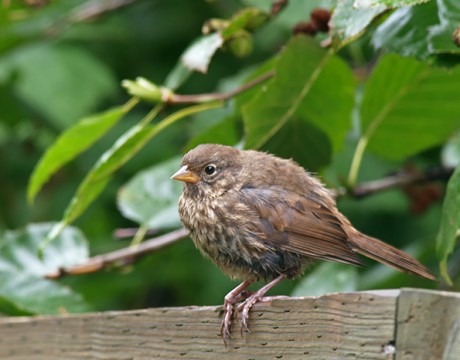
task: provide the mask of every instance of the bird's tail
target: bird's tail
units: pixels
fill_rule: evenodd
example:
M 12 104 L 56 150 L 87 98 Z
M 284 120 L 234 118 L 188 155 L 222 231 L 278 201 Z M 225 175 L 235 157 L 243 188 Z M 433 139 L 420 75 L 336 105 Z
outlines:
M 358 232 L 350 238 L 349 242 L 353 250 L 360 254 L 392 267 L 400 271 L 413 274 L 432 280 L 437 280 L 426 267 L 404 252 L 396 248 L 377 239 Z

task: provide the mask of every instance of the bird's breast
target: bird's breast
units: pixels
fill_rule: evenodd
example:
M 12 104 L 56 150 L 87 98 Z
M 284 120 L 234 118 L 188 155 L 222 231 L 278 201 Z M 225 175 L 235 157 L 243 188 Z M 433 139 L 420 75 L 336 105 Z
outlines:
M 224 197 L 211 198 L 196 200 L 182 195 L 179 202 L 179 214 L 183 224 L 190 232 L 190 236 L 195 245 L 204 255 L 208 257 L 228 275 L 233 278 L 258 278 L 251 265 L 256 257 L 265 251 L 264 246 L 256 240 L 251 230 L 244 225 L 247 216 L 246 209 L 242 204 L 240 209 L 236 202 L 230 202 Z

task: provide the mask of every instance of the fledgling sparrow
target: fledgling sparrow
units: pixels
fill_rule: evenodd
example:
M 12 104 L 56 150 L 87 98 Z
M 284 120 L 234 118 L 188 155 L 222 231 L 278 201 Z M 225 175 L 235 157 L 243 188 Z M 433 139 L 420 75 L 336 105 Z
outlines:
M 361 266 L 360 254 L 405 272 L 434 280 L 434 276 L 419 262 L 407 254 L 377 239 L 359 232 L 337 208 L 332 193 L 323 186 L 321 182 L 293 161 L 280 158 L 261 152 L 249 150 L 245 151 L 222 145 L 204 144 L 190 151 L 183 157 L 181 169 L 173 175 L 172 179 L 183 181 L 185 185 L 179 201 L 179 212 L 182 223 L 190 232 L 190 236 L 197 248 L 208 257 L 230 278 L 245 280 L 225 297 L 221 333 L 225 343 L 229 338 L 234 306 L 239 300 L 244 300 L 236 309 L 241 312 L 241 329 L 248 330 L 248 318 L 251 307 L 262 298 L 267 291 L 284 279 L 299 276 L 308 264 L 316 260 L 327 260 Z M 244 290 L 257 279 L 269 282 L 265 286 L 250 295 Z

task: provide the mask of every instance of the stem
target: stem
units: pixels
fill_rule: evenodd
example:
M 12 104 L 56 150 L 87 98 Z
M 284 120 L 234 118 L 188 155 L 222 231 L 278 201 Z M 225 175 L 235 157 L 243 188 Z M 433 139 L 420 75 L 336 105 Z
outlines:
M 172 114 L 164 119 L 153 127 L 149 137 L 150 138 L 154 136 L 163 130 L 179 120 L 185 117 L 193 114 L 199 112 L 223 106 L 223 101 L 215 101 L 188 107 L 180 110 Z M 156 106 L 159 107 L 160 105 Z
M 139 99 L 135 97 L 131 97 L 123 106 L 123 111 L 126 113 L 130 111 L 133 107 L 139 103 Z
M 447 262 L 445 261 L 441 261 L 439 265 L 440 273 L 440 274 L 442 278 L 446 283 L 449 287 L 451 287 L 453 286 L 453 282 L 449 274 L 447 267 Z
M 164 107 L 162 104 L 158 104 L 140 121 L 139 126 L 144 127 L 153 120 Z
M 356 183 L 359 170 L 362 160 L 365 149 L 368 143 L 368 138 L 366 137 L 361 137 L 356 148 L 352 161 L 348 178 L 348 186 L 353 187 Z
M 146 234 L 148 229 L 146 226 L 141 226 L 136 233 L 130 245 L 132 247 L 138 246 L 142 241 Z

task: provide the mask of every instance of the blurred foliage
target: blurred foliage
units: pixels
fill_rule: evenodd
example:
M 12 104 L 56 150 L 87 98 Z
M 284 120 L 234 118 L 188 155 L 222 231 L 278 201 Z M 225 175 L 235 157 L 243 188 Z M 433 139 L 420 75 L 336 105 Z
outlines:
M 128 240 L 113 238 L 114 229 L 140 227 L 135 240 L 141 240 L 149 226 L 161 234 L 179 225 L 175 208 L 180 186 L 169 179 L 182 153 L 201 142 L 213 142 L 265 150 L 284 157 L 291 157 L 310 170 L 319 173 L 326 185 L 350 189 L 366 181 L 377 180 L 403 169 L 422 172 L 437 166 L 458 167 L 449 181 L 441 180 L 381 192 L 365 198 L 341 197 L 337 205 L 360 230 L 408 251 L 434 270 L 440 266 L 443 282 L 438 284 L 400 273 L 370 261 L 367 267 L 357 269 L 327 262 L 311 269 L 309 276 L 276 287 L 277 294 L 318 295 L 325 292 L 408 286 L 439 287 L 451 282 L 454 289 L 460 287 L 459 248 L 456 244 L 460 221 L 459 215 L 460 103 L 460 49 L 451 38 L 459 15 L 458 0 L 331 0 L 291 1 L 276 14 L 271 11 L 272 1 L 230 0 L 197 1 L 123 0 L 9 0 L 0 4 L 0 312 L 9 315 L 86 311 L 161 306 L 219 304 L 233 284 L 185 239 L 129 264 L 123 263 L 95 273 L 52 280 L 44 278 L 63 267 L 82 263 L 89 257 L 129 246 Z M 271 78 L 222 102 L 208 102 L 217 99 L 197 96 L 202 93 L 224 94 L 266 74 Z M 183 99 L 181 94 L 190 94 L 189 103 L 167 104 L 164 99 Z M 329 21 L 329 33 L 320 30 Z

